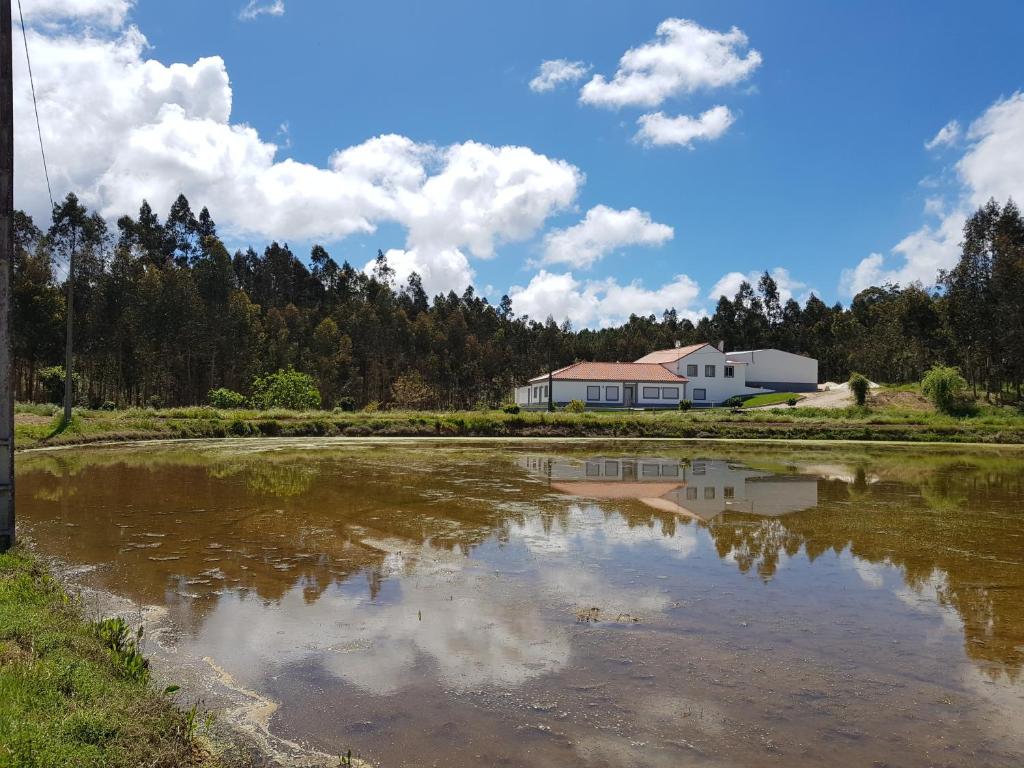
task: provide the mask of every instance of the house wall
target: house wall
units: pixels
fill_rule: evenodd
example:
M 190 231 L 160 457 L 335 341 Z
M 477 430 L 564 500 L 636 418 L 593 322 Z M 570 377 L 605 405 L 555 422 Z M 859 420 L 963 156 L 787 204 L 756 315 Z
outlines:
M 696 407 L 718 405 L 734 396 L 764 393 L 764 389 L 748 386 L 746 365 L 733 365 L 733 378 L 725 378 L 725 368 L 728 364 L 726 355 L 712 346 L 706 346 L 682 358 L 675 363 L 664 364 L 666 368 L 679 375 L 689 379 L 688 389 L 689 397 Z M 706 366 L 714 366 L 714 376 L 707 376 Z M 688 366 L 697 365 L 696 376 L 688 372 Z M 699 398 L 702 389 L 705 397 Z
M 582 401 L 592 408 L 624 408 L 624 384 L 635 384 L 636 395 L 633 407 L 642 408 L 677 408 L 680 401 L 689 398 L 686 382 L 647 382 L 589 380 L 591 381 L 569 381 L 556 379 L 553 383 L 555 407 L 563 407 L 574 399 Z M 548 400 L 544 395 L 545 379 L 543 383 L 536 383 L 516 389 L 516 403 L 522 407 L 533 408 L 547 408 Z M 599 387 L 599 399 L 590 399 L 589 387 Z M 678 395 L 665 397 L 664 389 L 675 390 Z M 645 387 L 658 389 L 658 397 L 654 397 L 653 391 L 644 392 Z M 535 391 L 536 387 L 540 387 L 539 398 Z M 615 390 L 610 392 L 609 387 Z
M 748 385 L 764 387 L 778 391 L 816 391 L 818 382 L 818 360 L 776 349 L 766 349 L 736 353 L 726 353 L 729 359 L 748 363 L 746 375 Z

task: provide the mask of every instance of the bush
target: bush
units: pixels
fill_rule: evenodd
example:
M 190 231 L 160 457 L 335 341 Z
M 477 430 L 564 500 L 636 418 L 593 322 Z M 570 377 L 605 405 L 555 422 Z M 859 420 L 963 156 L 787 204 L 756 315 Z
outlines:
M 50 403 L 59 404 L 63 403 L 64 393 L 65 370 L 63 366 L 53 366 L 38 370 L 38 380 L 43 391 L 46 402 Z M 76 373 L 72 373 L 72 389 L 73 395 L 80 390 L 80 376 Z
M 692 400 L 681 400 L 678 405 L 678 409 L 681 411 L 689 411 L 693 406 Z
M 790 397 L 786 402 L 789 407 L 794 407 L 796 406 L 798 402 L 798 398 L 794 397 Z
M 282 408 L 294 410 L 311 410 L 321 407 L 321 397 L 314 380 L 310 375 L 289 369 L 275 372 L 255 379 L 252 388 L 253 393 L 251 400 L 254 407 L 261 409 Z
M 354 398 L 349 396 L 337 397 L 336 409 L 345 412 L 352 412 L 356 410 L 356 402 Z
M 236 409 L 244 407 L 247 399 L 242 394 L 227 388 L 219 388 L 208 391 L 208 402 L 212 407 L 220 409 Z
M 369 401 L 362 409 L 362 411 L 368 413 L 378 412 L 380 409 L 380 403 L 377 401 Z
M 502 411 L 507 414 L 515 415 L 520 413 L 520 406 L 514 403 L 510 403 L 503 406 Z
M 565 411 L 573 413 L 582 413 L 586 410 L 586 405 L 584 401 L 576 399 L 572 399 L 564 408 Z
M 100 405 L 99 409 L 105 411 L 113 411 L 117 409 L 117 406 L 115 402 L 109 400 L 105 400 Z
M 158 395 L 154 394 L 149 397 L 148 402 L 149 407 L 154 409 L 158 409 L 162 407 L 163 403 L 162 398 Z
M 407 371 L 396 378 L 392 384 L 392 394 L 395 403 L 402 408 L 411 409 L 421 409 L 431 407 L 436 401 L 436 395 L 418 371 Z
M 862 406 L 866 405 L 866 400 L 869 387 L 869 380 L 861 374 L 855 372 L 851 374 L 848 382 L 850 390 L 853 394 L 857 405 Z
M 922 392 L 935 406 L 941 413 L 954 414 L 967 410 L 964 396 L 968 385 L 957 368 L 935 364 L 925 375 L 922 381 Z
M 724 407 L 734 408 L 738 408 L 742 406 L 745 399 L 739 396 L 732 396 L 722 403 Z

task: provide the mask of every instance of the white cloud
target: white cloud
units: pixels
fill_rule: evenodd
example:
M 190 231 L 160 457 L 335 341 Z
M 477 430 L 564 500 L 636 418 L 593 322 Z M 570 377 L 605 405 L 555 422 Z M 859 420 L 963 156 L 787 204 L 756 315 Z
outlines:
M 248 4 L 239 12 L 239 18 L 243 20 L 252 20 L 257 18 L 262 15 L 275 16 L 282 16 L 285 12 L 284 0 L 274 0 L 271 2 L 260 2 L 260 0 L 249 0 Z
M 598 74 L 581 88 L 580 101 L 591 105 L 609 107 L 635 106 L 650 107 L 657 106 L 672 96 L 734 84 L 747 78 L 762 62 L 761 54 L 753 48 L 744 52 L 748 44 L 747 36 L 735 26 L 726 33 L 709 30 L 688 19 L 668 18 L 657 27 L 657 39 L 639 47 L 628 50 L 620 59 L 617 71 L 610 80 Z
M 577 61 L 570 61 L 566 59 L 544 60 L 539 67 L 538 75 L 529 82 L 530 89 L 538 93 L 551 91 L 563 83 L 574 83 L 586 75 L 590 68 L 585 62 Z
M 924 146 L 928 150 L 932 150 L 939 147 L 950 146 L 958 141 L 962 132 L 960 124 L 957 120 L 951 120 L 940 129 L 933 138 L 925 142 Z
M 550 215 L 571 205 L 585 177 L 571 164 L 516 146 L 493 146 L 471 141 L 440 148 L 397 135 L 382 135 L 334 153 L 325 167 L 277 157 L 278 148 L 247 125 L 231 122 L 232 91 L 224 62 L 219 56 L 168 65 L 144 57 L 148 42 L 134 27 L 110 35 L 46 28 L 30 29 L 40 113 L 56 196 L 75 190 L 85 202 L 110 218 L 135 211 L 143 197 L 158 211 L 166 211 L 179 192 L 197 205 L 210 204 L 223 231 L 229 236 L 285 239 L 340 239 L 355 233 L 372 233 L 380 223 L 393 222 L 406 228 L 405 250 L 395 253 L 396 266 L 421 270 L 430 291 L 462 287 L 473 276 L 467 257 L 491 258 L 499 244 L 534 237 Z M 16 77 L 17 204 L 45 220 L 49 208 L 40 166 L 27 78 L 21 70 Z
M 869 286 L 892 282 L 905 285 L 916 281 L 928 286 L 935 285 L 940 270 L 953 268 L 959 256 L 963 225 L 969 213 L 992 197 L 1004 204 L 1008 198 L 1024 199 L 1024 93 L 1018 92 L 1008 98 L 997 101 L 972 123 L 965 135 L 970 144 L 955 166 L 960 186 L 959 196 L 948 208 L 935 200 L 928 201 L 928 213 L 942 212 L 938 224 L 926 224 L 900 241 L 891 251 L 899 260 L 891 266 L 882 254 L 872 253 L 854 267 L 843 271 L 839 288 L 843 294 L 851 296 Z
M 753 271 L 746 274 L 734 271 L 725 274 L 719 279 L 707 295 L 708 300 L 717 301 L 723 295 L 731 300 L 738 291 L 742 282 L 747 281 L 756 291 L 762 272 Z M 791 298 L 795 298 L 799 301 L 804 302 L 811 292 L 806 283 L 792 277 L 787 268 L 777 267 L 769 272 L 775 281 L 779 292 L 781 302 L 785 303 Z
M 669 240 L 675 235 L 672 227 L 652 221 L 650 215 L 634 207 L 627 210 L 616 210 L 603 205 L 597 205 L 589 210 L 582 221 L 568 228 L 549 232 L 544 238 L 545 254 L 544 263 L 565 263 L 581 268 L 586 268 L 616 249 L 632 245 L 657 246 Z
M 681 316 L 696 320 L 706 313 L 693 307 L 700 294 L 699 285 L 686 275 L 677 275 L 672 281 L 654 289 L 646 289 L 639 280 L 623 285 L 613 278 L 582 282 L 574 278 L 571 272 L 560 274 L 552 273 L 542 269 L 532 278 L 527 286 L 513 286 L 509 293 L 515 314 L 524 314 L 541 321 L 550 315 L 560 322 L 567 318 L 577 327 L 601 327 L 620 323 L 628 318 L 630 314 L 644 315 L 651 314 L 660 315 L 664 310 L 675 308 Z
M 136 0 L 23 0 L 22 9 L 26 23 L 47 25 L 62 22 L 80 22 L 110 28 L 121 27 Z
M 735 120 L 733 114 L 726 106 L 718 105 L 704 112 L 696 118 L 686 115 L 670 117 L 661 112 L 642 115 L 638 120 L 640 128 L 635 137 L 637 141 L 650 145 L 662 146 L 667 145 L 676 145 L 692 148 L 692 143 L 697 140 L 714 140 L 719 138 L 725 133 Z

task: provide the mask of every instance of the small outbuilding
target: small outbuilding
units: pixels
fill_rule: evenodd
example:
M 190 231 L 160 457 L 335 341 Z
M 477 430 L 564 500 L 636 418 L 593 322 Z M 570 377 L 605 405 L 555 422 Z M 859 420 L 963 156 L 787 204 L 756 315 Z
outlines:
M 796 392 L 817 391 L 818 382 L 818 361 L 813 358 L 772 348 L 731 352 L 726 353 L 729 359 L 738 363 L 744 363 L 746 367 L 746 383 L 752 387 L 759 387 L 780 392 Z

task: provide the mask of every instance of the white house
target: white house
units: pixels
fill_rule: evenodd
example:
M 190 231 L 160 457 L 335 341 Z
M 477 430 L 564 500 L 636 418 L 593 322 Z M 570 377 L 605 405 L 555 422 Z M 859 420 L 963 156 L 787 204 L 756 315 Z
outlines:
M 579 362 L 553 372 L 536 376 L 526 385 L 515 390 L 515 401 L 521 408 L 546 409 L 550 398 L 557 409 L 572 400 L 581 400 L 590 407 L 609 408 L 677 408 L 680 400 L 690 400 L 696 408 L 720 405 L 735 396 L 749 396 L 774 391 L 802 391 L 815 389 L 817 384 L 817 360 L 776 350 L 761 350 L 727 354 L 708 342 L 652 352 L 632 363 L 609 363 Z
M 658 364 L 629 363 L 579 362 L 552 372 L 550 376 L 543 374 L 535 377 L 526 385 L 515 389 L 515 402 L 522 407 L 536 409 L 547 408 L 550 398 L 556 407 L 562 407 L 572 400 L 581 400 L 590 407 L 609 408 L 677 408 L 681 400 L 689 399 L 687 391 L 687 379 Z
M 637 364 L 648 363 L 657 364 L 678 375 L 686 378 L 689 383 L 690 398 L 696 407 L 719 405 L 732 397 L 762 394 L 768 390 L 748 385 L 746 363 L 734 360 L 718 348 L 708 343 L 702 343 L 686 346 L 678 346 L 672 349 L 655 351 L 637 360 Z
M 748 386 L 756 386 L 782 392 L 793 392 L 816 391 L 818 383 L 818 360 L 777 349 L 760 349 L 727 353 L 728 358 L 738 363 L 746 363 L 746 378 Z

